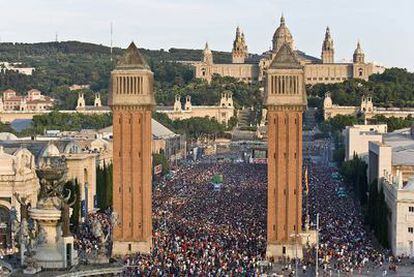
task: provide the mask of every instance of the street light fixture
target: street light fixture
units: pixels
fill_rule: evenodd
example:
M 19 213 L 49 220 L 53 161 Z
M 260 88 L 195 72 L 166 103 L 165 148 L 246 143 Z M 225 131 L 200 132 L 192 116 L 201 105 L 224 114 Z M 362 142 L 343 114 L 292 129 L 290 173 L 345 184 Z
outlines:
M 298 255 L 297 242 L 297 238 L 301 236 L 297 233 L 293 233 L 295 234 L 291 234 L 290 237 L 294 237 L 295 239 L 295 276 L 297 277 L 298 275 Z

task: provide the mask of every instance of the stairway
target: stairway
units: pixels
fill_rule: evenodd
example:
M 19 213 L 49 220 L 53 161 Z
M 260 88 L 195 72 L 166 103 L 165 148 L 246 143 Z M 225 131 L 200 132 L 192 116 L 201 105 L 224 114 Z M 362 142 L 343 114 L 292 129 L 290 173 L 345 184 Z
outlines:
M 250 108 L 243 108 L 243 109 L 239 111 L 238 116 L 238 127 L 240 128 L 247 127 L 251 126 L 249 124 L 251 116 L 251 112 Z

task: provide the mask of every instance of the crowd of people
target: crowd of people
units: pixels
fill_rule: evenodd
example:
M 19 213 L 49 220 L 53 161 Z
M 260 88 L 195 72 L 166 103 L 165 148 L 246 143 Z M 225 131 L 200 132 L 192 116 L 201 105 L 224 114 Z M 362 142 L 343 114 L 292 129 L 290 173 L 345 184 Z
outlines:
M 341 271 L 359 273 L 374 270 L 382 267 L 387 258 L 386 254 L 374 241 L 372 234 L 367 230 L 358 200 L 352 197 L 352 191 L 344 184 L 339 175 L 336 167 L 328 165 L 323 158 L 319 160 L 308 161 L 309 177 L 309 192 L 308 199 L 309 211 L 312 221 L 316 223 L 316 214 L 319 213 L 320 221 L 320 230 L 319 263 L 324 270 Z M 310 150 L 308 151 L 319 158 L 326 156 L 326 152 L 329 151 L 329 142 L 325 141 L 314 142 Z
M 74 244 L 75 248 L 78 252 L 79 258 L 81 263 L 87 264 L 90 259 L 94 258 L 97 254 L 99 246 L 99 238 L 94 235 L 93 230 L 93 221 L 98 220 L 101 224 L 103 233 L 106 235 L 110 234 L 112 226 L 111 221 L 111 210 L 109 209 L 103 212 L 93 213 L 89 213 L 82 224 L 80 224 L 74 236 Z M 110 243 L 111 235 L 107 236 L 109 240 L 105 244 L 107 253 L 110 254 L 111 241 Z
M 153 252 L 149 255 L 137 254 L 124 257 L 125 276 L 202 275 L 208 276 L 225 275 L 255 275 L 262 271 L 265 265 L 267 197 L 267 165 L 224 162 L 226 163 L 199 163 L 180 165 L 171 176 L 160 179 L 153 187 Z M 384 263 L 391 261 L 386 252 L 376 245 L 371 233 L 366 229 L 358 202 L 352 196 L 352 191 L 343 183 L 335 167 L 329 165 L 324 157 L 329 148 L 327 140 L 313 143 L 304 153 L 309 177 L 309 190 L 304 189 L 304 222 L 309 213 L 311 223 L 315 223 L 317 213 L 319 213 L 320 223 L 318 260 L 321 270 L 338 272 L 364 273 L 384 267 Z M 102 222 L 105 234 L 111 231 L 110 212 L 90 214 L 80 228 L 76 238 L 77 249 L 86 256 L 96 250 L 98 244 L 91 229 L 93 220 L 97 218 Z M 315 265 L 315 247 L 305 249 L 301 266 L 304 270 Z M 211 184 L 214 175 L 222 175 L 224 180 L 220 189 Z M 309 159 L 310 155 L 319 156 L 319 159 Z
M 126 271 L 125 276 L 140 275 L 195 275 L 214 276 L 226 274 L 237 275 L 253 275 L 259 272 L 266 246 L 266 168 L 262 165 L 237 164 L 227 163 L 213 164 L 209 163 L 184 166 L 180 167 L 169 180 L 165 179 L 158 183 L 154 189 L 153 208 L 154 231 L 153 236 L 154 247 L 151 255 L 132 255 L 125 258 Z M 221 189 L 215 189 L 211 183 L 212 176 L 221 174 L 225 177 Z

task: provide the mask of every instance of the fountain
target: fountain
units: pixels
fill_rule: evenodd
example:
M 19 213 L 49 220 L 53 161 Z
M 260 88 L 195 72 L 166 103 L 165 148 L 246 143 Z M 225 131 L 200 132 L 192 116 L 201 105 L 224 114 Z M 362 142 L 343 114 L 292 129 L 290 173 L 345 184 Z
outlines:
M 69 228 L 70 205 L 68 202 L 70 195 L 65 197 L 63 186 L 65 182 L 67 167 L 63 157 L 49 157 L 36 171 L 41 183 L 41 190 L 37 206 L 29 211 L 30 218 L 34 219 L 37 223 L 38 228 L 38 242 L 35 248 L 35 253 L 34 257 L 38 265 L 45 269 L 62 268 L 66 268 L 77 264 L 77 255 L 73 247 L 73 237 L 70 233 Z

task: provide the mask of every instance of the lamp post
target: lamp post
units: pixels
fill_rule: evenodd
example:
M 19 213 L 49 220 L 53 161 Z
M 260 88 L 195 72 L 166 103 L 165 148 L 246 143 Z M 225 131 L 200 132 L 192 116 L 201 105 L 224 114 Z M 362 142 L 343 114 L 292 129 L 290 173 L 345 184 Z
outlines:
M 298 236 L 301 236 L 297 233 L 295 233 L 290 236 L 290 237 L 294 237 L 295 239 L 295 276 L 297 277 L 298 275 L 298 257 L 297 240 Z
M 316 218 L 316 252 L 315 269 L 315 276 L 318 276 L 319 274 L 319 269 L 318 271 L 319 264 L 318 266 L 319 260 L 318 262 L 319 241 L 319 213 L 317 213 Z

